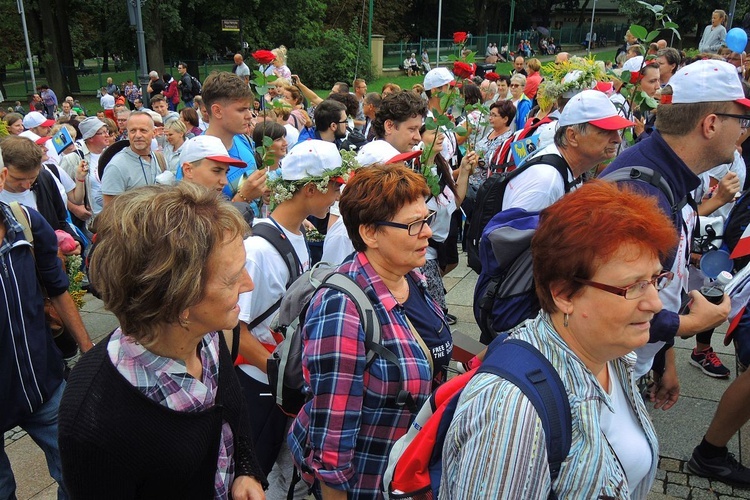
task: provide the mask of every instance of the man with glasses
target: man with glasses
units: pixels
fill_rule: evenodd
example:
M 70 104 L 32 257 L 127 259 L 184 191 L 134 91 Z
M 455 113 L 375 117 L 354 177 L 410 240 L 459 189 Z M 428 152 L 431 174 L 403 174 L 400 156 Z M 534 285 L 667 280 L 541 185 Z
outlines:
M 300 143 L 309 139 L 316 139 L 325 141 L 335 143 L 338 147 L 347 134 L 347 119 L 346 108 L 343 103 L 330 99 L 325 99 L 317 106 L 314 116 L 315 127 L 311 130 L 305 129 L 301 132 L 298 141 Z
M 76 149 L 75 153 L 67 154 L 63 157 L 60 166 L 71 178 L 75 179 L 77 184 L 83 184 L 85 191 L 85 196 L 77 202 L 71 199 L 68 201 L 82 207 L 80 210 L 71 209 L 71 214 L 76 216 L 72 219 L 75 224 L 83 229 L 91 224 L 103 207 L 103 201 L 101 187 L 101 180 L 98 175 L 98 165 L 100 156 L 109 144 L 109 132 L 105 123 L 95 117 L 88 117 L 79 124 L 79 130 L 82 137 L 75 143 Z M 78 176 L 79 171 L 85 171 L 86 175 Z
M 366 118 L 364 112 L 364 99 L 367 93 L 367 85 L 364 79 L 356 79 L 354 82 L 354 94 L 359 103 L 359 106 L 357 114 L 354 118 L 354 128 L 362 132 L 364 129 L 366 122 Z
M 673 220 L 681 238 L 673 258 L 663 265 L 676 275 L 671 284 L 659 293 L 665 308 L 651 321 L 649 344 L 637 350 L 636 376 L 643 377 L 653 368 L 654 382 L 649 395 L 657 408 L 670 409 L 679 398 L 679 387 L 672 344 L 676 335 L 687 337 L 714 328 L 726 320 L 730 307 L 728 298 L 718 305 L 711 304 L 695 290 L 688 295 L 688 266 L 690 262 L 691 238 L 698 208 L 689 193 L 701 184 L 698 175 L 720 164 L 733 162 L 736 143 L 750 114 L 750 100 L 746 99 L 734 68 L 726 62 L 715 60 L 702 60 L 678 70 L 663 89 L 655 130 L 651 135 L 625 150 L 601 175 L 632 167 L 648 167 L 666 182 L 672 195 L 672 202 L 661 189 L 647 182 L 627 180 L 633 188 L 655 197 L 661 207 Z M 678 314 L 688 298 L 692 300 L 688 314 Z

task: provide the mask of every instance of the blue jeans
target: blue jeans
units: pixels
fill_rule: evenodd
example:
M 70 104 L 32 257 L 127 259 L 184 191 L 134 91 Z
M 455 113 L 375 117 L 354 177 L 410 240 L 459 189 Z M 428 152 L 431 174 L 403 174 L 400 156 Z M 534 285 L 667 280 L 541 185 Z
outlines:
M 193 108 L 194 106 L 194 99 L 192 98 L 188 100 L 184 100 L 184 106 L 188 108 Z
M 48 401 L 18 425 L 28 433 L 38 446 L 44 451 L 50 475 L 58 484 L 58 500 L 67 500 L 68 498 L 63 486 L 63 482 L 60 455 L 58 445 L 58 409 L 65 386 L 64 380 Z M 0 500 L 10 500 L 15 499 L 16 484 L 8 457 L 3 447 L 0 451 Z

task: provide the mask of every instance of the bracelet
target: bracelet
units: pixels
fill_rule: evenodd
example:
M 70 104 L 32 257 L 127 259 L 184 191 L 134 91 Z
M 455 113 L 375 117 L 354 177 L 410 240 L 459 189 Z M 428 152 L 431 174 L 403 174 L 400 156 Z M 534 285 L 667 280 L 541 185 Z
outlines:
M 237 193 L 237 194 L 244 202 L 249 203 L 250 203 L 250 199 L 249 201 L 239 190 Z
M 84 179 L 76 179 L 77 182 L 82 182 L 82 183 L 86 181 L 85 177 Z

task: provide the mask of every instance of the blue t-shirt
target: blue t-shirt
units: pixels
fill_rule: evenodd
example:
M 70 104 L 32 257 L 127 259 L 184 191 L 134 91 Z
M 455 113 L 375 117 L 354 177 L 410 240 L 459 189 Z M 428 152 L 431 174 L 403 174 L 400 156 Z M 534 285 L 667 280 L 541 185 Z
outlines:
M 231 200 L 237 192 L 242 175 L 251 175 L 257 168 L 254 152 L 254 145 L 248 137 L 242 134 L 239 134 L 234 137 L 232 146 L 228 151 L 229 156 L 236 159 L 239 159 L 248 165 L 244 168 L 231 166 L 227 175 L 228 183 L 224 188 L 223 193 Z
M 431 351 L 434 369 L 433 376 L 433 388 L 446 380 L 446 367 L 451 359 L 453 346 L 452 337 L 449 327 L 442 317 L 436 315 L 429 305 L 425 296 L 411 276 L 406 276 L 410 290 L 409 297 L 403 305 L 407 317 L 422 338 L 425 344 Z

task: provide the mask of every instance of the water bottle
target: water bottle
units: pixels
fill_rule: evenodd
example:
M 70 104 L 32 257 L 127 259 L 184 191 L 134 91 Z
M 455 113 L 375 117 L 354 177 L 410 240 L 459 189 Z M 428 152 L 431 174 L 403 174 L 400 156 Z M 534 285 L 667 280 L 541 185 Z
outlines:
M 722 271 L 713 282 L 700 288 L 700 293 L 710 302 L 714 304 L 718 304 L 722 302 L 724 294 L 724 288 L 731 280 L 733 276 L 727 271 Z

